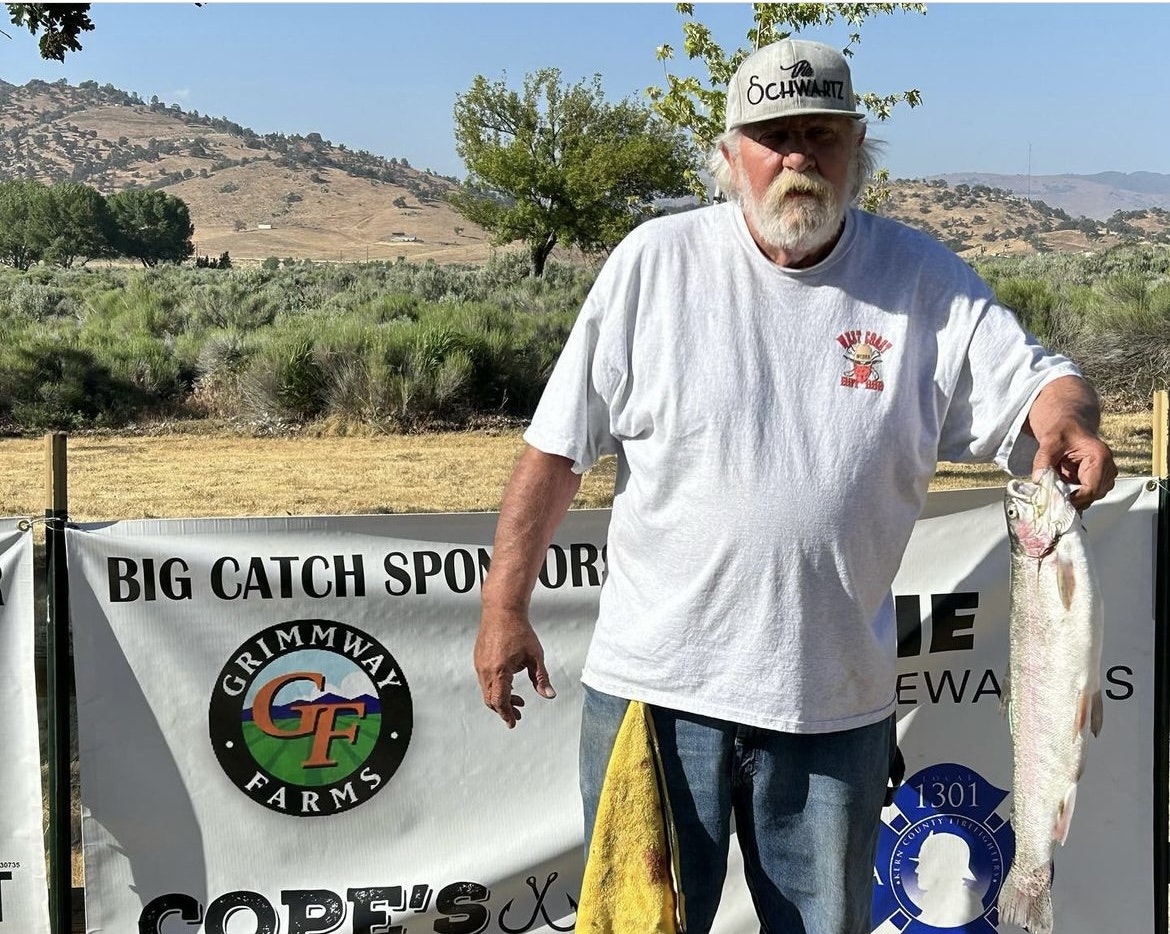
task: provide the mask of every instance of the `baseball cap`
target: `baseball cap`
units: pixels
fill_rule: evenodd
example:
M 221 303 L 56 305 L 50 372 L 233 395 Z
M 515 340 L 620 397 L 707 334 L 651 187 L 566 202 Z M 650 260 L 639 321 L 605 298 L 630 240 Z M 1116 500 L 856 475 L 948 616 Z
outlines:
M 746 58 L 730 81 L 726 97 L 726 129 L 730 130 L 741 125 L 783 117 L 820 114 L 841 115 L 860 120 L 865 115 L 857 110 L 848 63 L 841 53 L 828 45 L 807 40 L 785 39 L 761 48 Z

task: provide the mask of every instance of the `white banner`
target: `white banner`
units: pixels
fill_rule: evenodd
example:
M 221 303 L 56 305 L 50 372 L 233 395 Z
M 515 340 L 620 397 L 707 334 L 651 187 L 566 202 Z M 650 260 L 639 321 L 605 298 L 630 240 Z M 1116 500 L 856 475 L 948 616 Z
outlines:
M 32 535 L 23 519 L 0 519 L 0 722 L 4 745 L 0 778 L 0 934 L 46 934 L 49 930 L 39 739 L 34 658 L 34 633 L 33 552 Z
M 481 579 L 497 517 L 489 514 L 289 519 L 132 521 L 70 530 L 68 541 L 79 713 L 88 931 L 221 934 L 405 930 L 443 934 L 571 930 L 582 869 L 580 806 L 575 783 L 580 671 L 603 571 L 607 511 L 571 512 L 551 548 L 532 606 L 559 698 L 547 703 L 528 690 L 524 722 L 510 732 L 482 705 L 471 666 Z M 1007 657 L 1007 548 L 1000 491 L 932 495 L 895 587 L 903 638 L 898 692 L 908 782 L 885 817 L 876 876 L 875 931 L 995 931 L 994 899 L 1010 858 L 1010 738 L 997 704 Z M 1153 563 L 1157 495 L 1131 479 L 1087 513 L 1107 607 L 1105 727 L 1091 747 L 1068 846 L 1057 854 L 1055 900 L 1061 934 L 1101 934 L 1104 919 L 1125 930 L 1152 930 Z M 969 917 L 920 920 L 929 905 L 914 868 L 928 831 L 947 832 L 968 844 Z M 720 934 L 758 931 L 736 857 L 716 926 Z
M 75 640 L 89 931 L 185 931 L 242 932 L 373 931 L 400 924 L 413 932 L 541 931 L 571 928 L 581 873 L 581 824 L 575 748 L 580 706 L 578 670 L 588 639 L 604 567 L 601 552 L 608 512 L 575 513 L 555 541 L 533 611 L 550 622 L 543 630 L 557 701 L 531 701 L 521 728 L 509 732 L 481 702 L 472 666 L 480 581 L 497 518 L 493 514 L 263 520 L 134 521 L 70 532 L 68 544 Z

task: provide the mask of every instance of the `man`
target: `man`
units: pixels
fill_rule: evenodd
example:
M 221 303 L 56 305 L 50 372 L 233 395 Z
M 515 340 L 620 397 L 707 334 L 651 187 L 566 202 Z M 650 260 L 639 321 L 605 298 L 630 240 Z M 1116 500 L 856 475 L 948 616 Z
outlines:
M 820 43 L 787 39 L 751 54 L 728 86 L 725 133 L 710 165 L 729 202 L 643 224 L 615 250 L 598 276 L 542 398 L 502 505 L 474 659 L 485 702 L 512 728 L 522 714 L 512 675 L 526 670 L 538 695 L 555 696 L 528 613 L 529 597 L 550 540 L 579 486 L 579 476 L 604 454 L 617 454 L 618 467 L 599 617 L 582 676 L 586 691 L 581 743 L 581 780 L 588 838 L 610 749 L 629 699 L 651 709 L 677 831 L 689 934 L 709 931 L 723 884 L 733 814 L 761 930 L 775 934 L 858 934 L 869 931 L 873 855 L 894 740 L 896 625 L 890 588 L 938 461 L 993 461 L 1016 475 L 1052 465 L 1074 485 L 1080 508 L 1107 494 L 1117 474 L 1110 450 L 1099 438 L 1097 399 L 1071 362 L 1038 346 L 965 263 L 921 232 L 849 207 L 873 167 L 845 58 Z

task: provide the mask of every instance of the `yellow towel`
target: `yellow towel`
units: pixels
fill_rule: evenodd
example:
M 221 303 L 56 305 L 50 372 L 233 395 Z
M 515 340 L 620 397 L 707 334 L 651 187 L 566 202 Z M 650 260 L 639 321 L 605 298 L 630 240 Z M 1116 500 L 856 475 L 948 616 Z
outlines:
M 682 934 L 686 927 L 682 894 L 678 887 L 677 848 L 669 804 L 662 782 L 662 772 L 652 718 L 643 703 L 631 700 L 616 739 L 605 776 L 584 874 L 576 924 L 578 934 Z

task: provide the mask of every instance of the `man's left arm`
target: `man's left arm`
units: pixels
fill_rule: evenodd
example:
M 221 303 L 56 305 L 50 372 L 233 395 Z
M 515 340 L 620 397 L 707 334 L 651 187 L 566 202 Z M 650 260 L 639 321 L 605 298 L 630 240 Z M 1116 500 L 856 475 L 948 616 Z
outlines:
M 1113 487 L 1117 472 L 1112 451 L 1099 436 L 1100 410 L 1096 394 L 1086 381 L 1076 376 L 1062 376 L 1043 387 L 1030 408 L 1024 430 L 1036 439 L 1039 447 L 1033 462 L 1033 471 L 1040 471 L 1050 466 L 1068 483 L 1077 487 L 1071 498 L 1077 508 L 1082 509 L 1106 495 Z

